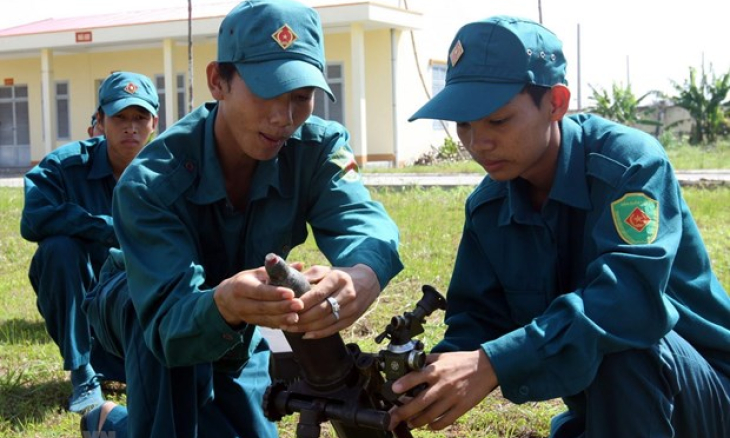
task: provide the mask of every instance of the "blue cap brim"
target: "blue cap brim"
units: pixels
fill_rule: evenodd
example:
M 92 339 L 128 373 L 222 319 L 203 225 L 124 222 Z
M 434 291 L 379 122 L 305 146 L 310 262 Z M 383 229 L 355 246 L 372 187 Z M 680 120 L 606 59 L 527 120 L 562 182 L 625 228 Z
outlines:
M 130 98 L 119 99 L 100 106 L 105 115 L 112 116 L 130 106 L 139 106 L 150 112 L 153 116 L 157 116 L 157 110 L 149 103 L 145 100 L 133 97 L 128 97 Z
M 323 90 L 334 103 L 336 100 L 325 79 L 322 71 L 308 62 L 300 60 L 285 59 L 254 63 L 236 63 L 236 68 L 250 90 L 259 97 L 266 99 L 270 99 L 280 95 L 300 88 L 315 87 Z
M 506 104 L 525 87 L 525 83 L 498 83 L 476 82 L 458 82 L 449 84 L 432 98 L 407 120 L 427 119 L 442 120 L 458 122 L 470 122 L 486 117 Z

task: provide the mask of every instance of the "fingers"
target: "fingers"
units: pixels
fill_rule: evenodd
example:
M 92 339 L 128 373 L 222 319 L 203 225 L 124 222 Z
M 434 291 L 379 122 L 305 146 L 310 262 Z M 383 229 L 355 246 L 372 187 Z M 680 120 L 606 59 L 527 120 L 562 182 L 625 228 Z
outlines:
M 302 333 L 306 333 L 305 337 L 309 339 L 329 336 L 351 325 L 359 317 L 358 308 L 355 303 L 356 297 L 355 290 L 349 275 L 342 271 L 331 270 L 309 291 L 300 297 L 305 306 L 299 315 L 299 322 L 294 326 L 286 327 L 286 330 Z
M 221 314 L 228 324 L 232 326 L 237 326 L 243 323 L 255 324 L 275 328 L 296 323 L 299 319 L 298 313 L 303 309 L 304 303 L 296 297 L 291 289 L 268 285 L 263 282 L 259 270 L 242 272 L 222 282 L 216 289 L 214 293 L 214 300 Z
M 479 402 L 498 386 L 498 381 L 490 362 L 483 350 L 479 349 L 471 352 L 456 352 L 433 355 L 429 355 L 426 367 L 419 371 L 408 374 L 394 383 L 393 388 L 398 394 L 402 390 L 407 390 L 414 384 L 420 381 L 427 383 L 427 388 L 391 412 L 391 428 L 405 420 L 412 428 L 427 425 L 432 429 L 439 430 L 451 424 Z
M 314 266 L 304 271 L 304 275 L 314 285 L 311 289 L 300 297 L 304 305 L 303 310 L 299 312 L 299 321 L 295 324 L 281 328 L 292 332 L 305 333 L 304 337 L 310 339 L 326 337 L 350 326 L 364 313 L 375 300 L 380 292 L 380 287 L 377 276 L 372 269 L 364 265 L 359 264 L 352 267 L 331 268 L 322 266 Z
M 302 272 L 307 280 L 312 284 L 316 284 L 320 282 L 333 268 L 325 266 L 319 265 L 315 265 Z
M 429 374 L 423 370 L 411 372 L 395 381 L 392 386 L 392 391 L 397 394 L 403 394 L 420 385 L 426 385 L 426 390 L 422 391 L 415 397 L 411 398 L 407 397 L 402 397 L 403 404 L 399 407 L 391 411 L 391 429 L 401 422 L 409 420 L 417 415 L 428 406 L 427 401 L 431 396 L 429 392 L 433 392 L 434 388 L 429 388 Z
M 416 415 L 407 419 L 406 423 L 410 429 L 419 428 L 425 426 L 432 430 L 441 430 L 453 424 L 459 417 L 465 413 L 468 409 L 457 409 L 458 405 L 446 400 L 443 399 L 435 401 Z
M 332 308 L 326 300 L 329 297 L 336 299 L 341 309 L 351 303 L 355 298 L 355 288 L 349 275 L 343 271 L 330 269 L 325 273 L 321 271 L 315 271 L 314 268 L 306 271 L 308 276 L 311 271 L 314 277 L 320 277 L 310 290 L 301 296 L 305 306 L 303 310 L 302 315 L 304 322 L 310 322 L 321 318 L 324 314 L 332 312 Z M 314 310 L 319 307 L 320 312 L 315 312 L 307 317 L 306 313 L 311 310 Z M 318 276 L 324 273 L 325 275 L 321 277 Z

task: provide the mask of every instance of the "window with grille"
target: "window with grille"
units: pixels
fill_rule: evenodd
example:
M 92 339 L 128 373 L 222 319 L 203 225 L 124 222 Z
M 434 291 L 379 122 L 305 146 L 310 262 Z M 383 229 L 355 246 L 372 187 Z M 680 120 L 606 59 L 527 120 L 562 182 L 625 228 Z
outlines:
M 71 139 L 70 116 L 69 112 L 70 106 L 69 85 L 67 81 L 59 81 L 55 83 L 56 105 L 57 128 L 56 139 L 65 141 Z
M 328 64 L 325 71 L 326 80 L 337 101 L 333 103 L 324 91 L 317 89 L 315 92 L 314 114 L 324 119 L 331 120 L 344 124 L 344 81 L 343 68 L 341 63 Z

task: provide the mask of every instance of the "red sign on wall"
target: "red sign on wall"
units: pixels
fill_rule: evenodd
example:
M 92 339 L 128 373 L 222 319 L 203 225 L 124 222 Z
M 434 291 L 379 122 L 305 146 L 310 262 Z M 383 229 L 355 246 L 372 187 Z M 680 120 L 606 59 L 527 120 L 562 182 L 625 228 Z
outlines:
M 82 32 L 77 32 L 75 33 L 76 43 L 87 43 L 92 42 L 92 32 L 90 31 L 86 31 Z
M 5 78 L 4 81 L 4 86 L 10 86 L 14 85 L 14 79 L 12 78 Z

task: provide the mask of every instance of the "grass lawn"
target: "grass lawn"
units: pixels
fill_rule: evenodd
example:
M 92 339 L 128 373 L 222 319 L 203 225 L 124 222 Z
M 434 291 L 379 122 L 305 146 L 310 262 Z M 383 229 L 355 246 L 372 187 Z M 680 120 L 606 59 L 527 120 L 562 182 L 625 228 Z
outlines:
M 35 296 L 27 280 L 27 269 L 35 246 L 19 238 L 18 224 L 22 203 L 22 190 L 18 188 L 0 188 L 0 438 L 15 438 L 78 437 L 78 416 L 64 411 L 71 387 L 67 374 L 61 368 L 61 361 L 57 348 L 49 338 L 35 306 Z M 384 329 L 391 317 L 412 309 L 415 303 L 421 296 L 421 284 L 431 284 L 444 293 L 448 282 L 463 219 L 463 201 L 471 189 L 414 188 L 401 190 L 391 189 L 373 189 L 373 196 L 384 204 L 401 228 L 402 242 L 401 252 L 406 268 L 389 286 L 369 312 L 343 335 L 347 342 L 357 341 L 364 351 L 375 352 L 383 346 L 374 343 L 373 338 Z M 414 436 L 423 438 L 454 437 L 494 438 L 501 437 L 539 438 L 548 436 L 549 419 L 564 408 L 559 401 L 514 405 L 501 398 L 498 393 L 490 396 L 455 425 L 443 432 L 414 431 Z M 730 287 L 730 215 L 726 214 L 730 201 L 730 186 L 716 189 L 686 188 L 685 194 L 707 243 L 717 273 L 726 288 Z M 443 333 L 442 312 L 431 316 L 422 339 L 428 347 L 433 345 Z M 309 264 L 323 261 L 310 240 L 291 255 L 290 260 L 300 259 Z M 290 416 L 281 424 L 281 436 L 294 438 L 295 416 Z M 124 391 L 114 387 L 107 395 L 118 401 L 124 401 Z M 323 438 L 335 436 L 327 427 L 323 427 Z

